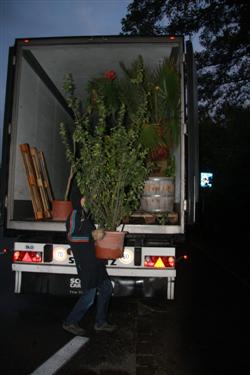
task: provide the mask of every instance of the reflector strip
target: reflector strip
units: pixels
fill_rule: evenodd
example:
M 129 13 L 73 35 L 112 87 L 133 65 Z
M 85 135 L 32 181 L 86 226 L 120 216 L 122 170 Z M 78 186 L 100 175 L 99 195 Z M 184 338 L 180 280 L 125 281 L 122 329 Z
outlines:
M 144 267 L 161 268 L 171 268 L 175 267 L 175 258 L 172 256 L 158 255 L 160 256 L 154 255 L 146 255 L 144 259 Z
M 13 261 L 15 262 L 34 263 L 41 263 L 42 261 L 42 254 L 41 252 L 31 251 L 14 251 L 13 257 Z
M 157 261 L 154 265 L 155 268 L 165 268 L 165 266 L 160 256 Z
M 45 362 L 33 372 L 32 373 L 31 375 L 53 375 L 70 360 L 80 349 L 83 346 L 87 343 L 89 339 L 88 337 L 83 337 L 77 336 L 74 338 L 63 347 Z
M 23 257 L 22 261 L 27 262 L 32 262 L 32 259 L 28 252 L 26 252 L 24 257 Z

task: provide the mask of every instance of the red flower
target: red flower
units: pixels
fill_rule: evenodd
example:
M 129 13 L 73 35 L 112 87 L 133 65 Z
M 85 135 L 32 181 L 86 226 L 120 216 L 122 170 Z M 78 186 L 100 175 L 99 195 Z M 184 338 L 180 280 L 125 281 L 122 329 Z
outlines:
M 104 77 L 112 81 L 113 80 L 115 80 L 117 76 L 116 75 L 115 71 L 111 70 L 109 71 L 107 71 L 104 73 Z
M 166 146 L 165 145 L 159 146 L 150 152 L 150 157 L 152 161 L 165 160 L 167 158 L 168 154 L 168 150 Z

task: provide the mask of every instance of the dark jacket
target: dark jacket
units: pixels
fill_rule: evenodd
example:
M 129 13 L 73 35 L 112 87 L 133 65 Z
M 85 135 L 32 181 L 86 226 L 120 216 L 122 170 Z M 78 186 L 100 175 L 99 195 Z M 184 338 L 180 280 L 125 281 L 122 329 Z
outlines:
M 96 228 L 90 217 L 82 207 L 77 203 L 72 201 L 74 209 L 67 219 L 66 224 L 68 242 L 72 250 L 81 284 L 83 291 L 92 288 L 98 287 L 106 277 L 108 277 L 106 269 L 106 262 L 95 257 L 95 247 L 94 240 L 91 233 Z

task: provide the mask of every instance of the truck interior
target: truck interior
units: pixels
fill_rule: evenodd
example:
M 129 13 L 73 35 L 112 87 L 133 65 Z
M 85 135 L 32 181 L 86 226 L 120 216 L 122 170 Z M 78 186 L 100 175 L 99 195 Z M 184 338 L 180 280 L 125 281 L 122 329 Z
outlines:
M 12 112 L 12 132 L 10 150 L 10 163 L 8 187 L 8 212 L 7 227 L 16 228 L 21 225 L 24 229 L 46 229 L 46 223 L 53 222 L 53 218 L 44 218 L 37 220 L 34 215 L 28 181 L 22 156 L 20 145 L 27 144 L 43 153 L 53 197 L 58 200 L 63 199 L 69 170 L 69 166 L 65 156 L 65 152 L 59 132 L 59 124 L 62 122 L 69 125 L 73 122 L 72 116 L 65 99 L 65 94 L 63 90 L 63 81 L 66 74 L 71 73 L 75 82 L 76 94 L 84 102 L 86 95 L 86 89 L 89 79 L 101 75 L 108 70 L 114 70 L 118 76 L 123 74 L 119 62 L 123 61 L 127 67 L 141 54 L 147 66 L 153 67 L 162 62 L 164 58 L 174 57 L 181 77 L 182 102 L 181 115 L 181 140 L 174 153 L 176 165 L 174 200 L 174 210 L 177 214 L 177 221 L 167 224 L 174 226 L 177 232 L 183 224 L 184 177 L 184 101 L 183 44 L 182 38 L 167 41 L 163 38 L 143 40 L 139 38 L 130 39 L 114 38 L 80 38 L 34 39 L 17 42 L 16 72 L 14 81 L 15 91 Z M 151 214 L 138 212 L 129 219 L 132 224 L 158 225 L 154 220 L 150 220 Z M 58 227 L 64 223 L 57 223 Z

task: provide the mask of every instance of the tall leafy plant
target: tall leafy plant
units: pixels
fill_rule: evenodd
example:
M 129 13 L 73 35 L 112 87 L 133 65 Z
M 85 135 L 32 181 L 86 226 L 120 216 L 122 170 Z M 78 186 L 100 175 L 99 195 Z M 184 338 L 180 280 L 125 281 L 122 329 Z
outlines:
M 70 191 L 75 174 L 76 154 L 77 150 L 76 149 L 76 144 L 75 140 L 73 136 L 74 131 L 78 125 L 83 121 L 83 115 L 81 109 L 81 104 L 79 99 L 75 95 L 75 87 L 72 75 L 71 74 L 67 74 L 64 79 L 63 86 L 64 91 L 66 94 L 66 99 L 68 106 L 72 111 L 74 117 L 73 126 L 66 126 L 65 123 L 59 123 L 59 132 L 63 143 L 65 147 L 66 158 L 69 164 L 69 172 L 66 185 L 64 196 L 65 201 L 69 200 Z
M 81 193 L 86 196 L 87 205 L 91 212 L 96 223 L 107 230 L 116 230 L 117 226 L 122 222 L 123 218 L 130 216 L 140 206 L 140 199 L 148 173 L 148 169 L 146 165 L 146 160 L 147 152 L 140 142 L 140 128 L 138 118 L 129 128 L 125 127 L 127 111 L 125 105 L 121 104 L 116 114 L 114 126 L 110 127 L 109 118 L 110 114 L 105 98 L 93 89 L 92 93 L 95 97 L 94 105 L 95 111 L 94 117 L 92 110 L 79 116 L 81 112 L 80 102 L 74 107 L 75 119 L 75 127 L 72 137 L 73 141 L 76 146 L 76 152 L 75 155 L 65 142 L 66 150 L 69 160 L 74 159 L 74 170 L 76 174 L 76 181 Z M 69 96 L 72 96 L 72 89 L 73 85 L 68 85 Z

